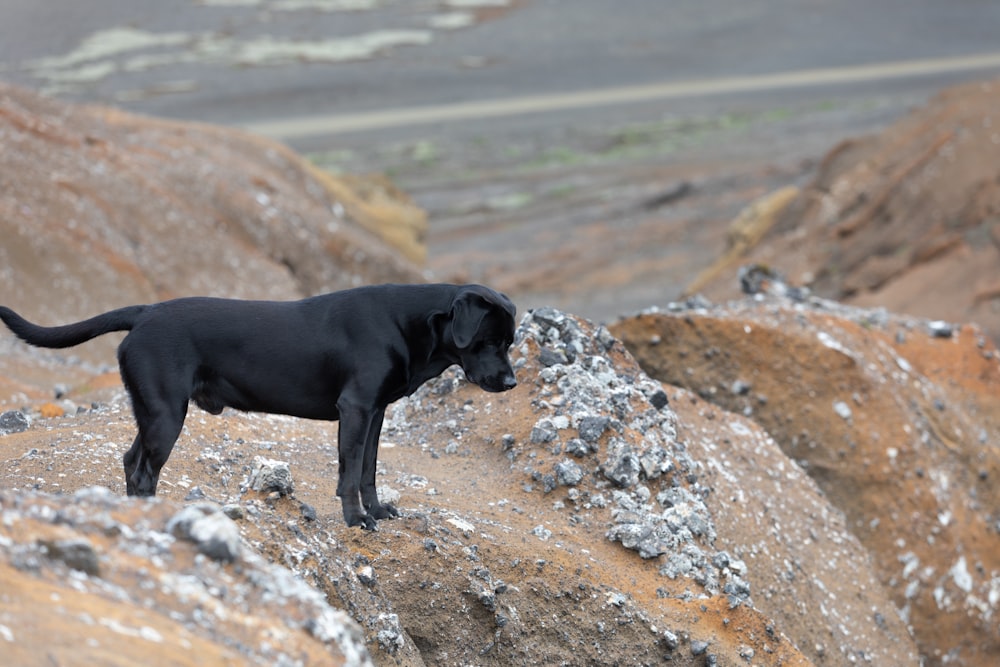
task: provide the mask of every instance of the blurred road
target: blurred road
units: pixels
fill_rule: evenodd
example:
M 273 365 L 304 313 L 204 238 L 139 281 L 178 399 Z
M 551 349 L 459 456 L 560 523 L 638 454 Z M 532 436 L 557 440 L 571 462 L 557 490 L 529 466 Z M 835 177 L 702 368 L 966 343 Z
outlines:
M 738 107 L 780 106 L 794 100 L 879 94 L 909 100 L 922 98 L 946 83 L 1000 71 L 1000 4 L 989 0 L 651 0 L 175 0 L 3 0 L 0 24 L 0 78 L 42 89 L 70 99 L 106 102 L 161 116 L 245 125 L 291 141 L 300 148 L 334 145 L 329 134 L 389 129 L 403 137 L 415 125 L 472 124 L 494 130 L 509 124 L 596 122 L 627 122 L 674 114 L 705 114 Z
M 340 0 L 0 0 L 0 79 L 39 89 L 68 100 L 106 103 L 159 116 L 240 126 L 285 141 L 330 169 L 386 171 L 430 213 L 429 267 L 438 279 L 483 281 L 511 293 L 522 308 L 548 303 L 597 320 L 671 299 L 724 248 L 728 222 L 753 198 L 808 177 L 816 160 L 843 138 L 879 130 L 947 85 L 1000 74 L 1000 2 L 990 0 Z

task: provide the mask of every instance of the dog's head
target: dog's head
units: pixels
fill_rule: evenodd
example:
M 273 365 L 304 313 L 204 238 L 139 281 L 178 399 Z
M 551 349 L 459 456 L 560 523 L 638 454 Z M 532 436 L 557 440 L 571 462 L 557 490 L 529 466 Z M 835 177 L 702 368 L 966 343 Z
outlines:
M 508 297 L 491 289 L 477 285 L 470 285 L 461 289 L 453 301 L 450 313 L 451 337 L 461 365 L 468 379 L 486 391 L 495 392 L 506 391 L 516 386 L 516 379 L 507 353 L 514 338 L 516 308 Z

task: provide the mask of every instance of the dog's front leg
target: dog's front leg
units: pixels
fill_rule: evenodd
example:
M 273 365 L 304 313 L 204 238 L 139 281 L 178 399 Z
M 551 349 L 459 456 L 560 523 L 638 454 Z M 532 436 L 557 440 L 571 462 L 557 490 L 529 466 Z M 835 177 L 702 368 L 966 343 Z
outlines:
M 398 510 L 390 505 L 382 505 L 378 499 L 375 482 L 379 441 L 384 417 L 385 408 L 377 409 L 369 426 L 365 443 L 361 482 L 361 495 L 362 503 L 368 514 L 377 519 L 394 518 L 399 516 Z
M 344 518 L 348 526 L 360 526 L 364 529 L 375 530 L 377 526 L 376 518 L 366 513 L 361 504 L 360 495 L 367 437 L 375 416 L 372 410 L 348 404 L 337 404 L 340 415 L 338 434 L 339 466 L 339 476 L 336 495 L 341 499 Z

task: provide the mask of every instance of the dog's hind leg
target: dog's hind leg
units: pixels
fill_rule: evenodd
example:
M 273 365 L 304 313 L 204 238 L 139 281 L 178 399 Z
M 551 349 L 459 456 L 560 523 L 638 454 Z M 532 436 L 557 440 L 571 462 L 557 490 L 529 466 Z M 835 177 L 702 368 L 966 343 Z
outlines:
M 127 347 L 123 344 L 119 352 L 119 358 L 123 380 L 132 402 L 132 408 L 138 428 L 138 433 L 131 447 L 123 457 L 127 496 L 155 496 L 160 471 L 166 462 L 181 431 L 186 415 L 192 382 L 183 368 L 174 368 L 170 374 L 163 369 L 136 362 L 146 356 L 128 356 L 122 352 Z
M 384 417 L 385 409 L 379 409 L 375 413 L 369 426 L 365 444 L 361 477 L 361 495 L 362 503 L 368 514 L 377 519 L 394 518 L 399 516 L 398 510 L 393 506 L 380 504 L 377 494 L 375 482 L 376 468 L 379 441 Z
M 131 496 L 155 496 L 160 471 L 167 460 L 182 429 L 187 409 L 186 402 L 169 407 L 163 404 L 158 404 L 156 414 L 143 407 L 134 407 L 139 430 L 132 447 L 125 455 L 124 461 L 127 494 Z
M 139 463 L 141 447 L 141 440 L 138 434 L 137 434 L 130 448 L 124 455 L 123 460 L 126 484 L 126 494 L 129 496 L 137 496 L 139 495 L 133 482 L 131 481 L 134 473 Z

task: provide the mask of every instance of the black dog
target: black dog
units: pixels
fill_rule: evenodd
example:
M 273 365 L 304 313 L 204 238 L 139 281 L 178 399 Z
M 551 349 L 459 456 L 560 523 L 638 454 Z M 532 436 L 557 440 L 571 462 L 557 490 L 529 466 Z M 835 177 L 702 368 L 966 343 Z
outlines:
M 129 496 L 154 496 L 160 471 L 180 434 L 190 400 L 214 415 L 227 408 L 339 421 L 339 477 L 337 490 L 347 524 L 374 530 L 377 519 L 399 516 L 396 508 L 378 502 L 375 486 L 376 461 L 380 432 L 386 405 L 408 395 L 453 364 L 460 364 L 469 380 L 488 392 L 503 392 L 517 385 L 507 352 L 514 339 L 514 304 L 504 295 L 480 285 L 373 285 L 289 302 L 246 301 L 211 298 L 183 298 L 156 304 L 121 308 L 78 323 L 45 328 L 26 321 L 10 309 L 0 306 L 0 317 L 19 338 L 32 345 L 53 348 L 71 347 L 108 332 L 130 330 L 117 351 L 122 378 L 130 397 L 139 432 L 123 460 Z

